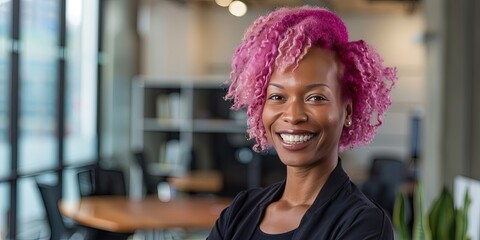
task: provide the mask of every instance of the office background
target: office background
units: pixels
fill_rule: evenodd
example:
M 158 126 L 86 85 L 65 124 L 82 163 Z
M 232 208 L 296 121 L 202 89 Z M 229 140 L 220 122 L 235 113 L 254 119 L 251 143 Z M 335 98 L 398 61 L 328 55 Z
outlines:
M 188 0 L 5 0 L 0 2 L 0 189 L 0 236 L 29 236 L 44 219 L 44 212 L 39 195 L 34 185 L 35 177 L 58 182 L 63 186 L 63 195 L 68 198 L 76 198 L 75 170 L 86 165 L 98 164 L 123 168 L 133 182 L 137 182 L 132 159 L 132 114 L 131 91 L 133 79 L 140 76 L 150 79 L 194 79 L 199 76 L 215 79 L 228 75 L 230 58 L 246 27 L 257 17 L 278 5 L 303 4 L 318 4 L 317 1 L 276 1 L 276 5 L 246 0 L 250 7 L 244 17 L 235 17 L 212 1 Z M 457 174 L 480 179 L 480 97 L 476 93 L 480 91 L 480 73 L 478 68 L 480 52 L 479 3 L 473 0 L 452 1 L 440 0 L 406 1 L 349 1 L 334 0 L 319 2 L 335 10 L 345 21 L 350 31 L 351 39 L 366 39 L 385 57 L 386 64 L 398 66 L 400 80 L 393 93 L 393 104 L 377 136 L 370 146 L 349 151 L 344 154 L 345 167 L 358 182 L 364 179 L 372 157 L 376 154 L 390 154 L 407 161 L 412 158 L 412 117 L 420 117 L 420 149 L 418 157 L 420 177 L 424 181 L 427 204 L 445 184 L 451 187 L 453 179 Z

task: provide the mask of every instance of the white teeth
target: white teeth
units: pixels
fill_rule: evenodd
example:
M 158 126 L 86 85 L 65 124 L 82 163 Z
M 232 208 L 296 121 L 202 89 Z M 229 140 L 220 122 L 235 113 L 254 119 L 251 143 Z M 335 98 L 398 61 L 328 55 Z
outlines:
M 285 133 L 281 134 L 280 135 L 284 142 L 288 143 L 289 144 L 298 144 L 306 142 L 311 139 L 314 135 L 312 134 L 283 134 Z

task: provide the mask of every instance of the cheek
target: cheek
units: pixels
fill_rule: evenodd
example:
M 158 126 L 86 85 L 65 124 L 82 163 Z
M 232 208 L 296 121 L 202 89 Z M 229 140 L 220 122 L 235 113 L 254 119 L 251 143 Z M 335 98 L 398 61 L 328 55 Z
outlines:
M 336 111 L 331 110 L 333 109 L 327 110 L 322 111 L 316 111 L 316 121 L 318 125 L 323 126 L 327 129 L 330 129 L 330 131 L 337 131 L 339 127 L 340 125 L 341 127 L 342 123 L 341 119 L 342 117 L 340 113 Z
M 325 123 L 332 127 L 330 128 L 335 131 L 340 133 L 343 129 L 343 122 L 344 114 L 340 111 L 331 111 L 328 116 L 327 123 Z
M 340 117 L 338 113 L 329 112 L 331 113 L 328 116 L 328 124 L 333 125 L 340 124 Z
M 276 115 L 278 115 L 278 111 L 276 111 L 270 107 L 268 106 L 264 106 L 264 108 L 262 112 L 262 122 L 265 129 L 268 140 L 271 142 L 271 128 L 276 119 Z
M 267 133 L 267 135 L 270 131 L 270 127 L 271 123 L 270 124 L 270 119 L 268 111 L 268 109 L 264 107 L 263 111 L 262 112 L 262 120 L 263 126 L 264 126 Z

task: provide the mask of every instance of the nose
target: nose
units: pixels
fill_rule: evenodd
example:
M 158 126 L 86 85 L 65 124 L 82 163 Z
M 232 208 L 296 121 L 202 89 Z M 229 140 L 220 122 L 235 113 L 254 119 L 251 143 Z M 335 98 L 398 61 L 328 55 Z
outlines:
M 304 122 L 308 121 L 308 117 L 306 113 L 304 108 L 303 101 L 295 100 L 286 103 L 286 107 L 282 117 L 283 121 L 287 122 L 294 125 Z

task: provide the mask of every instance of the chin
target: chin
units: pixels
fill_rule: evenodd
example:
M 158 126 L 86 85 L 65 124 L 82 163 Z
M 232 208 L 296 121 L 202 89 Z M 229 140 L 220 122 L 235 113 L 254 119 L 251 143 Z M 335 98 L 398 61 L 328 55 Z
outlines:
M 287 166 L 294 167 L 299 167 L 312 165 L 315 162 L 319 160 L 313 156 L 307 156 L 311 154 L 288 153 L 281 153 L 277 152 L 281 162 L 285 165 Z

